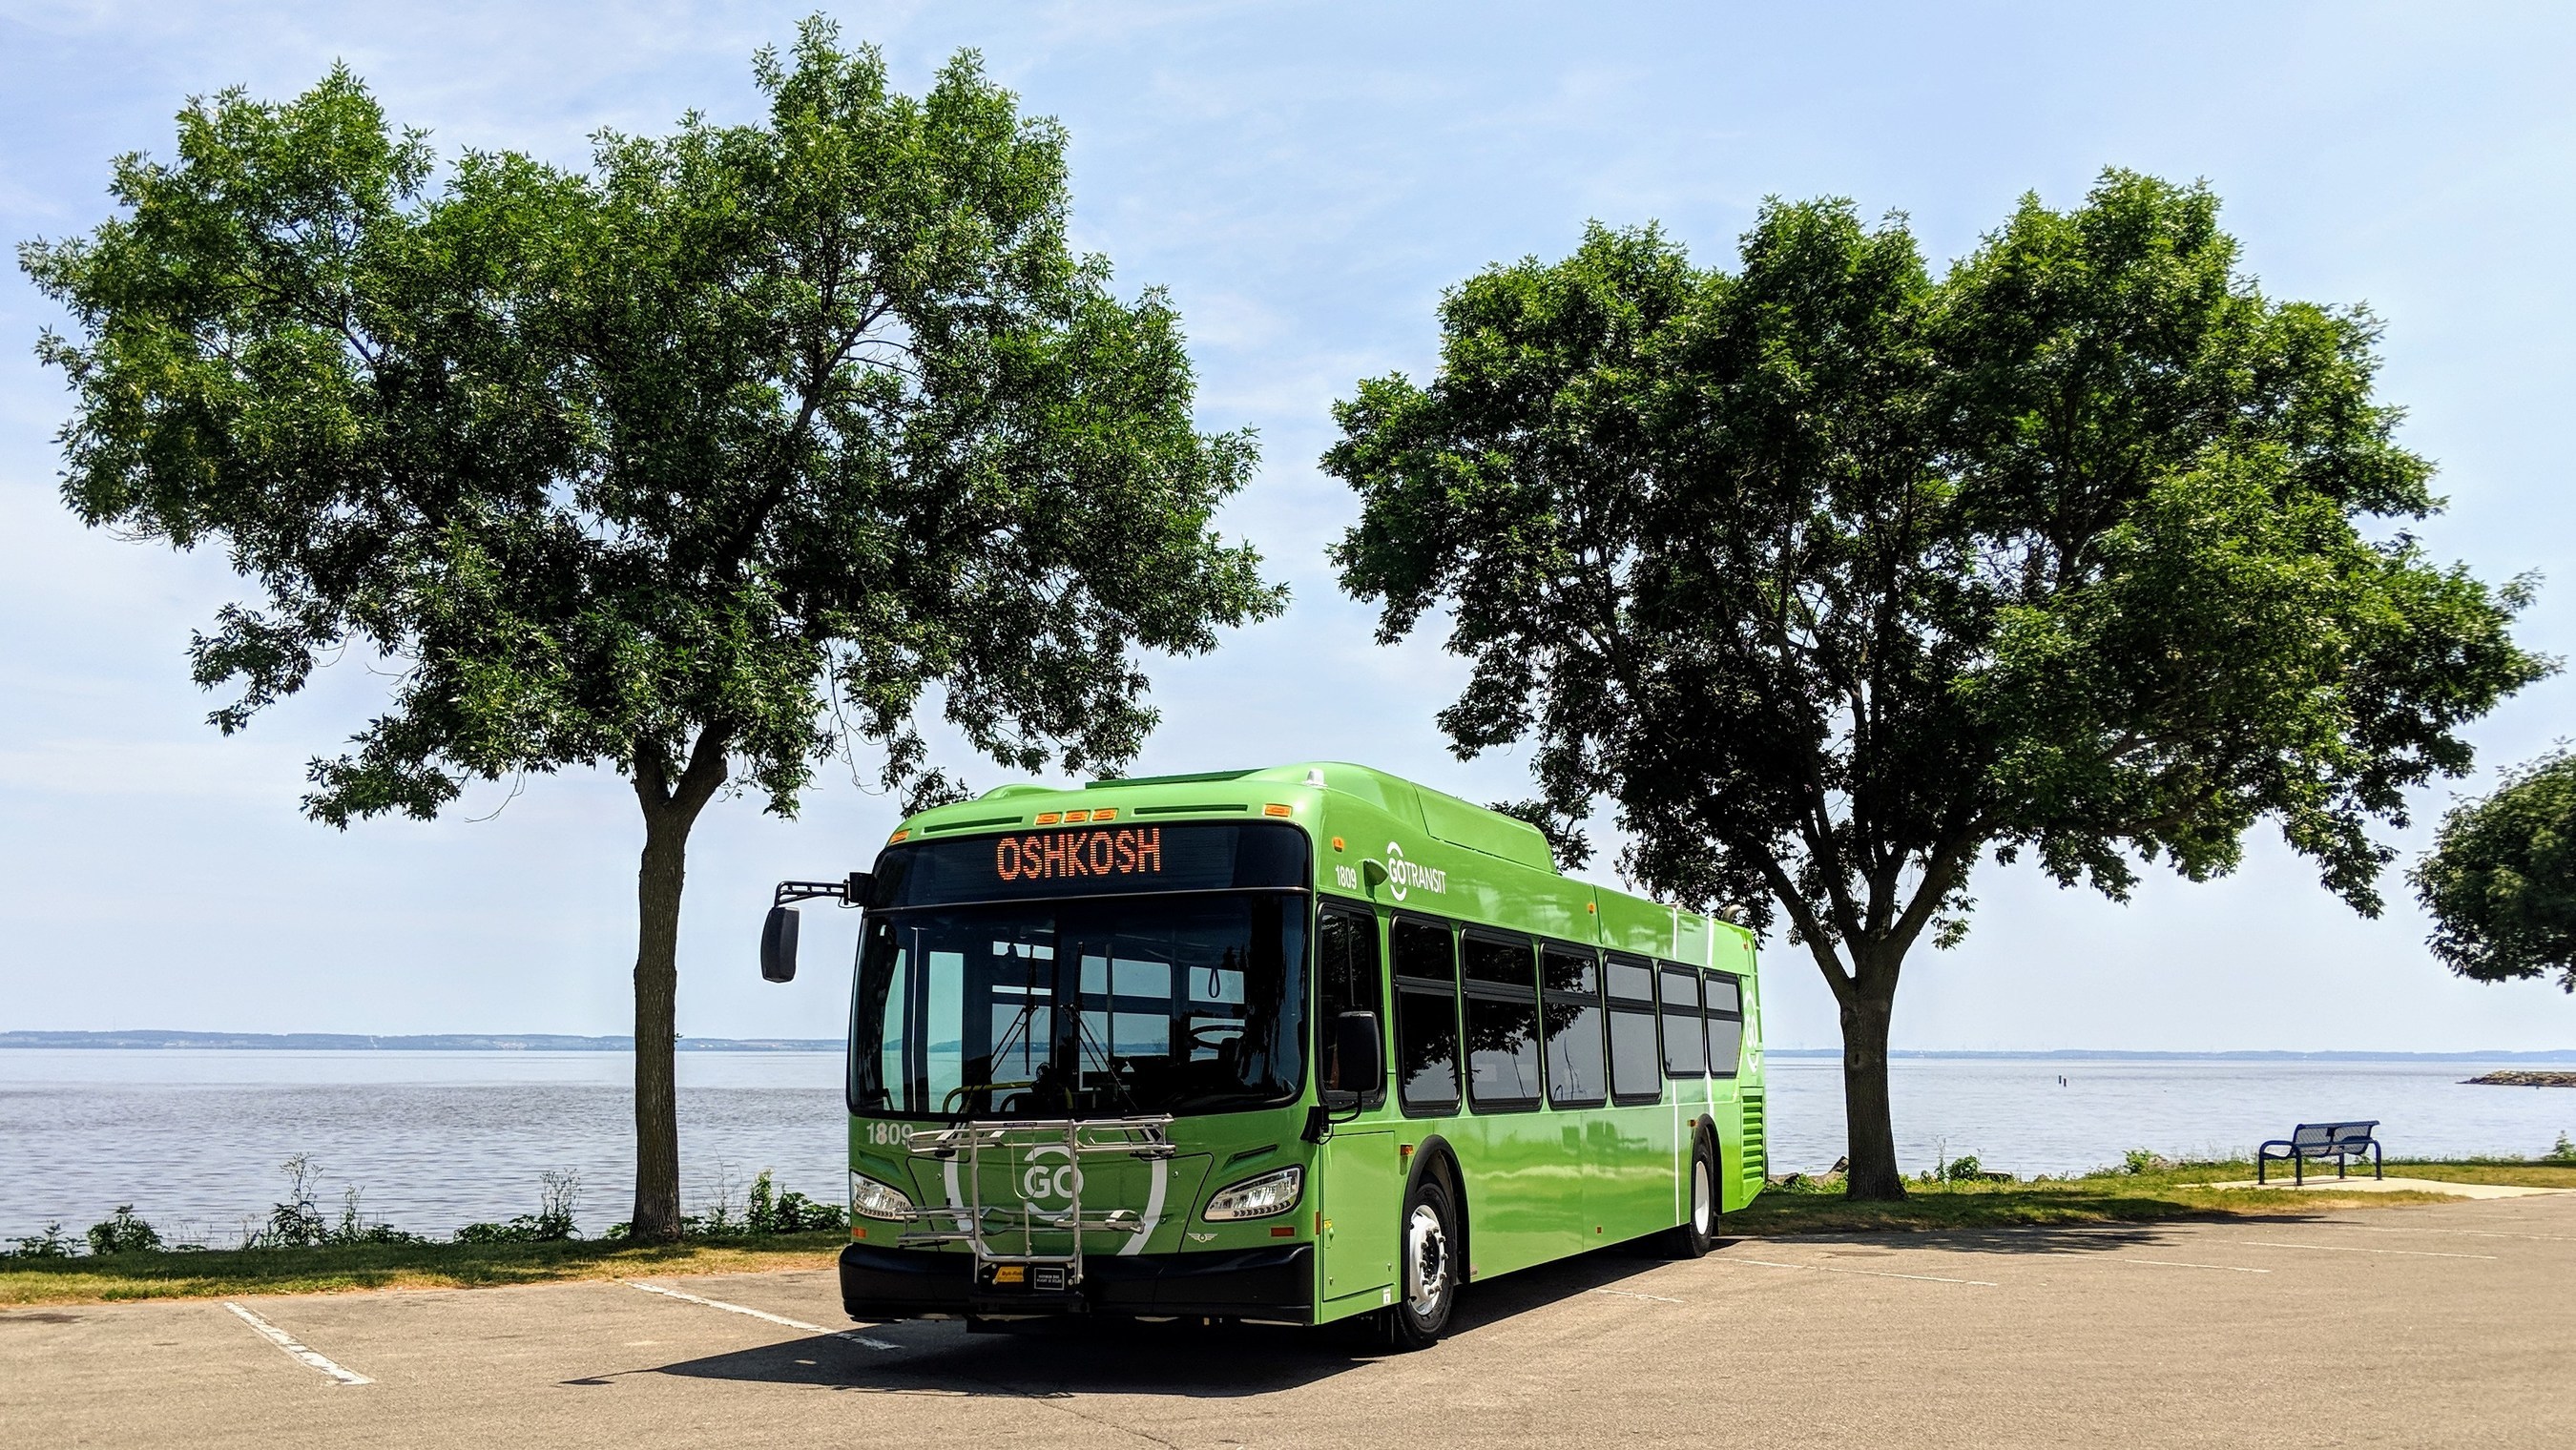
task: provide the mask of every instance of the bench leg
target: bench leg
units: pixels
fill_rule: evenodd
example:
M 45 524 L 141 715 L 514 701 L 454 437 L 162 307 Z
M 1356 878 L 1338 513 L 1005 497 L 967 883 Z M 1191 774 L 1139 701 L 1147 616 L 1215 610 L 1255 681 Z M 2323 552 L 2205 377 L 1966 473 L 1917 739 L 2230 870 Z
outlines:
M 2258 1149 L 2257 1165 L 2258 1171 L 2258 1186 L 2264 1185 L 2266 1181 L 2266 1170 L 2269 1159 Z
M 2336 1156 L 2339 1181 L 2347 1177 L 2347 1168 L 2348 1156 L 2339 1152 Z
M 2374 1180 L 2384 1180 L 2381 1146 L 2374 1140 L 2371 1145 L 2374 1162 Z
M 2303 1187 L 2304 1181 L 2304 1156 L 2294 1152 L 2292 1158 L 2294 1165 L 2294 1185 Z

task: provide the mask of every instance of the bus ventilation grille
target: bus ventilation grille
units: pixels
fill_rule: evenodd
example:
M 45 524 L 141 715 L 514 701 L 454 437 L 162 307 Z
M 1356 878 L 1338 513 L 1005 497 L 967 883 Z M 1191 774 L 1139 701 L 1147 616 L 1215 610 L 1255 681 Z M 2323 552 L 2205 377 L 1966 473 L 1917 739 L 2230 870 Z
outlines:
M 1764 1093 L 1757 1091 L 1746 1091 L 1741 1097 L 1743 1132 L 1744 1137 L 1741 1158 L 1744 1173 L 1750 1184 L 1759 1185 L 1767 1180 L 1767 1140 L 1765 1134 L 1765 1116 Z

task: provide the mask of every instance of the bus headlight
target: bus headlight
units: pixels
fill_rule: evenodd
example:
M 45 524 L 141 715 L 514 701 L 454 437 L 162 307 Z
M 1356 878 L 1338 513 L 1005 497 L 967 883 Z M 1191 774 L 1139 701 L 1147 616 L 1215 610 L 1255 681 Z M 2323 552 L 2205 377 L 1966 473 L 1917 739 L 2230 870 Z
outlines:
M 1245 1180 L 1222 1190 L 1213 1196 L 1203 1214 L 1205 1220 L 1213 1222 L 1257 1219 L 1285 1213 L 1296 1207 L 1301 1195 L 1303 1171 L 1301 1166 L 1289 1166 Z
M 903 1221 L 915 1217 L 914 1206 L 908 1196 L 896 1188 L 853 1171 L 850 1175 L 850 1210 L 855 1215 L 873 1219 Z

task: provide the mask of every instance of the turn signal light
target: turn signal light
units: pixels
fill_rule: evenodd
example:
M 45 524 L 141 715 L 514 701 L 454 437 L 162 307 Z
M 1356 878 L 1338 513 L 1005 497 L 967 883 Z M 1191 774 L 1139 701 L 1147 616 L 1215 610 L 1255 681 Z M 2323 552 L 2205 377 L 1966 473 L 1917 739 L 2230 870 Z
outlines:
M 908 829 L 899 829 L 889 837 L 889 844 L 901 843 L 907 839 L 910 833 Z
M 1038 813 L 1034 819 L 1036 825 L 1043 826 L 1057 824 L 1062 817 L 1060 812 L 1049 811 Z
M 1098 808 L 1090 811 L 1090 819 L 1095 823 L 1109 821 L 1115 819 L 1117 812 L 1115 808 Z
M 1293 813 L 1291 807 L 1285 804 L 1277 803 L 1273 803 L 1264 805 L 1263 810 L 1264 816 L 1282 818 L 1290 817 Z
M 1082 823 L 1090 819 L 1090 813 L 1086 810 L 1070 810 L 1062 813 L 1061 820 L 1067 824 Z

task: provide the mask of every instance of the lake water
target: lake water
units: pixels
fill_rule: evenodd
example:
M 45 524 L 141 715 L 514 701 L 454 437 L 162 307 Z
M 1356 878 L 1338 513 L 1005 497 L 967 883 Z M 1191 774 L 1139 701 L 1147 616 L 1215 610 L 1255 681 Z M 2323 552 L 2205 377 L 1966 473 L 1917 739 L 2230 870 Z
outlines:
M 429 1234 L 536 1210 L 541 1173 L 571 1170 L 583 1183 L 578 1221 L 591 1234 L 626 1216 L 632 1174 L 629 1059 L 616 1053 L 161 1051 L 0 1049 L 0 1239 L 33 1232 L 55 1219 L 75 1232 L 124 1202 L 169 1234 L 227 1247 L 283 1193 L 279 1162 L 303 1153 L 319 1168 L 319 1207 L 336 1216 L 343 1189 L 361 1188 L 364 1216 Z M 2376 1117 L 2392 1153 L 2538 1155 L 2576 1124 L 2576 1090 L 2462 1086 L 2461 1080 L 2505 1063 L 2393 1061 L 2313 1062 L 2024 1058 L 1897 1060 L 1892 1080 L 1901 1159 L 1909 1171 L 1965 1154 L 2021 1175 L 2070 1172 L 2114 1162 L 2132 1146 L 2181 1157 L 2240 1152 L 2302 1120 Z M 701 1052 L 678 1058 L 685 1201 L 694 1211 L 723 1191 L 733 1198 L 765 1167 L 781 1186 L 837 1202 L 845 1173 L 839 1054 Z M 1773 1058 L 1769 1070 L 1773 1169 L 1822 1169 L 1842 1153 L 1840 1066 L 1831 1059 Z

